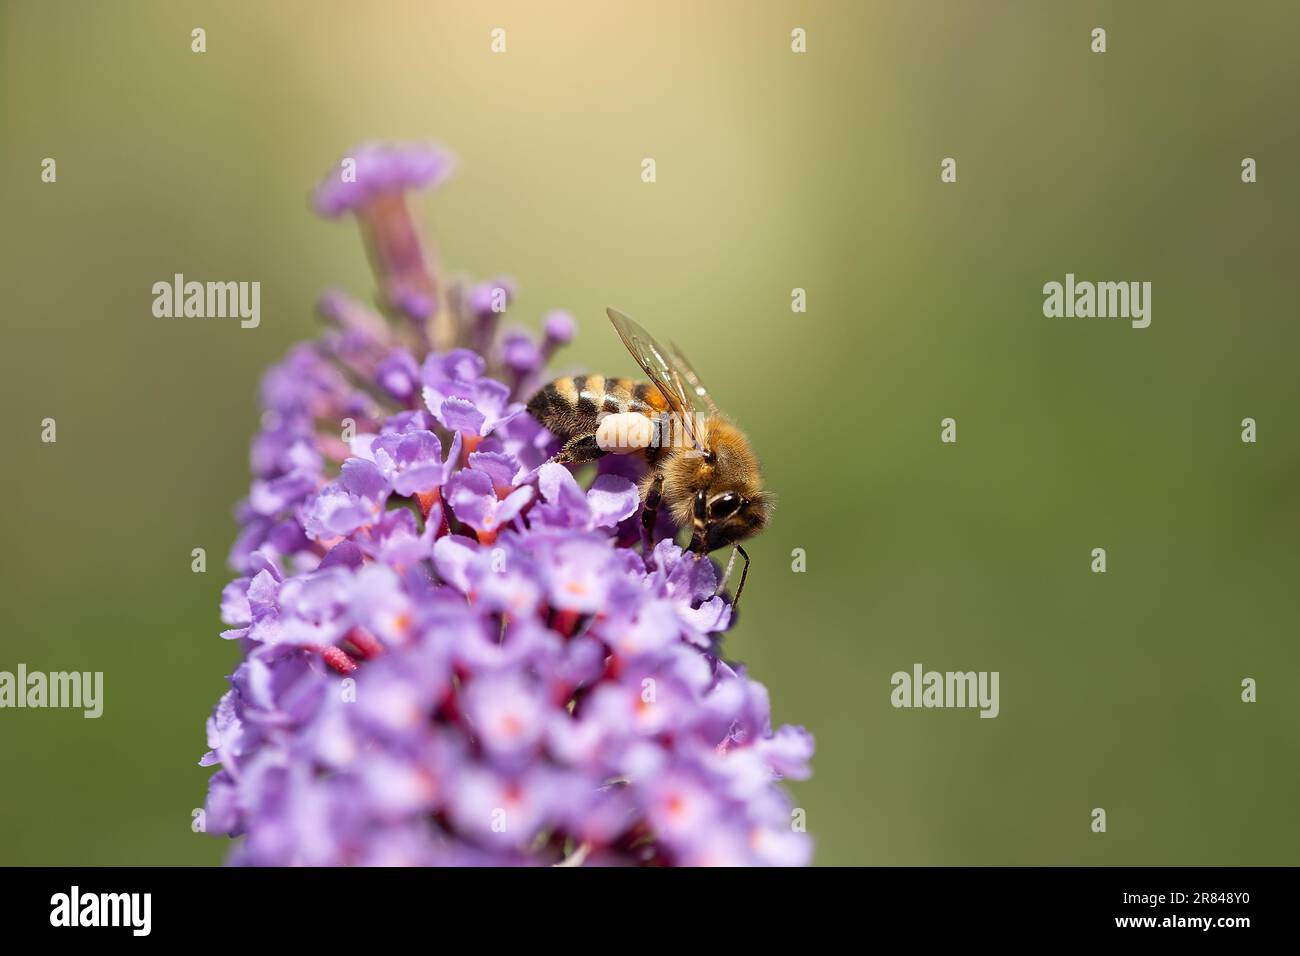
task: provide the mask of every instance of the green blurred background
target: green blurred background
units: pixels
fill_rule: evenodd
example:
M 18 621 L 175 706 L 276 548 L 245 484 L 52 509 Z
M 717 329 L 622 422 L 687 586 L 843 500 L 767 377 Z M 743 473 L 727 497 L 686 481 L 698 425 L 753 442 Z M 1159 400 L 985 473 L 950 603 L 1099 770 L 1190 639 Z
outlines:
M 212 864 L 228 845 L 189 829 L 205 791 L 203 723 L 235 659 L 216 614 L 264 368 L 318 328 L 311 303 L 331 283 L 369 298 L 373 287 L 354 228 L 310 215 L 307 191 L 355 141 L 435 137 L 460 154 L 461 174 L 415 207 L 451 266 L 480 278 L 507 273 L 520 283 L 515 319 L 534 326 L 550 307 L 572 308 L 582 328 L 563 362 L 616 375 L 633 369 L 602 315 L 613 304 L 683 345 L 726 407 L 748 427 L 780 502 L 774 525 L 754 546 L 746 613 L 727 645 L 771 690 L 776 720 L 807 724 L 819 741 L 812 780 L 793 786 L 824 864 L 1293 864 L 1300 861 L 1296 623 L 1300 471 L 1297 301 L 1300 9 L 1293 3 L 532 3 L 13 2 L 3 5 L 4 325 L 0 380 L 9 432 L 1 474 L 0 669 L 104 670 L 106 711 L 96 722 L 69 711 L 0 711 L 0 864 Z M 1001 715 L 892 709 L 889 676 L 912 666 L 1001 671 Z M 173 276 L 262 281 L 262 325 L 154 319 L 150 286 Z M 1041 286 L 1069 271 L 1083 279 L 1152 281 L 1153 325 L 1043 318 Z M 1109 573 L 1089 573 L 1091 548 L 1108 549 Z M 489 53 L 489 30 L 507 28 L 507 54 Z M 1088 51 L 1093 26 L 1108 29 L 1108 53 Z M 958 183 L 940 184 L 939 161 L 957 158 Z M 958 419 L 957 445 L 939 443 L 943 417 Z M 193 547 L 208 549 L 209 573 L 190 573 Z M 1107 808 L 1108 833 L 1090 833 L 1091 808 Z M 1258 184 L 1239 181 L 1244 156 L 1259 161 Z M 1258 444 L 1239 441 L 1244 416 L 1259 421 Z M 791 288 L 807 289 L 808 313 L 790 313 Z M 44 417 L 58 420 L 57 445 L 38 441 Z M 1259 703 L 1239 701 L 1244 676 L 1258 680 Z M 789 52 L 794 26 L 807 29 L 808 53 Z M 207 54 L 189 52 L 194 26 L 207 29 Z M 39 181 L 45 156 L 57 158 L 58 184 Z M 645 156 L 657 159 L 658 182 L 639 181 Z M 807 573 L 791 573 L 793 548 L 807 549 Z

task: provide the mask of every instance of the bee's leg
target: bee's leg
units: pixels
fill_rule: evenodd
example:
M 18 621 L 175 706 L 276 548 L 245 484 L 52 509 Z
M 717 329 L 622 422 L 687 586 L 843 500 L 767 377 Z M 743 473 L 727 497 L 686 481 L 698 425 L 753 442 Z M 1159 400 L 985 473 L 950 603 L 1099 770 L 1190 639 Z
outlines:
M 557 454 L 550 461 L 561 464 L 580 464 L 594 461 L 604 456 L 607 452 L 599 447 L 596 440 L 595 433 L 587 435 L 577 436 L 569 440 Z
M 661 501 L 663 478 L 662 474 L 656 474 L 646 493 L 641 516 L 643 552 L 647 558 L 652 555 L 654 546 L 653 537 L 655 527 L 657 523 L 658 511 Z
M 707 537 L 706 514 L 706 503 L 705 494 L 702 490 L 697 492 L 693 504 L 693 523 L 691 540 L 686 550 L 694 553 L 702 557 L 708 553 L 705 546 Z
M 738 607 L 745 583 L 750 562 L 749 557 L 743 548 L 737 545 L 736 549 L 744 560 L 744 564 L 742 568 L 741 578 L 734 597 L 732 605 L 735 611 Z

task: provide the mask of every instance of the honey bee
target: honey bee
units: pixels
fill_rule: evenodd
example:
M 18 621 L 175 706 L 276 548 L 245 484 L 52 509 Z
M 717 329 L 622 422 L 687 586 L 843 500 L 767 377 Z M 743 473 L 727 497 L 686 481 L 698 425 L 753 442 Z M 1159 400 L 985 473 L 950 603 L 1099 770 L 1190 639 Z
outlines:
M 528 401 L 528 412 L 565 443 L 553 460 L 566 465 L 593 461 L 607 454 L 639 454 L 649 466 L 640 483 L 642 522 L 647 540 L 652 536 L 660 507 L 666 508 L 679 528 L 691 528 L 690 551 L 701 555 L 731 545 L 745 560 L 734 601 L 738 605 L 751 560 L 740 543 L 764 529 L 773 506 L 770 494 L 764 490 L 759 463 L 744 433 L 721 413 L 696 372 L 675 347 L 669 353 L 640 325 L 615 309 L 606 310 L 619 336 L 650 381 L 592 375 L 559 378 L 546 385 Z

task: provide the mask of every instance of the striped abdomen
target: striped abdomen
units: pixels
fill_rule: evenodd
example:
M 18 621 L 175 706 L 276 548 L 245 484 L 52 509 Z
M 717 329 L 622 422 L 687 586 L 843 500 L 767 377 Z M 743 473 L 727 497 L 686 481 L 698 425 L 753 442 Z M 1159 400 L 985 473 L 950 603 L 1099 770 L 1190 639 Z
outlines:
M 627 378 L 608 378 L 597 375 L 561 377 L 548 384 L 529 400 L 527 410 L 552 432 L 563 440 L 596 433 L 601 413 L 637 412 L 651 418 L 668 410 L 668 405 L 661 392 L 652 384 Z

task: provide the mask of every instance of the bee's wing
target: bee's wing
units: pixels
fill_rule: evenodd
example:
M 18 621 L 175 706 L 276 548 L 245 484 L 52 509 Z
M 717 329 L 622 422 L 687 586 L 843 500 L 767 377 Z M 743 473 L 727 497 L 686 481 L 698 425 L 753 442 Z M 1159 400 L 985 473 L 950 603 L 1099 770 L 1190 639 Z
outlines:
M 678 370 L 689 386 L 691 391 L 698 401 L 704 403 L 710 413 L 715 415 L 719 414 L 719 409 L 696 371 L 675 343 L 670 342 L 672 357 Z
M 701 451 L 708 451 L 695 421 L 696 399 L 701 395 L 686 385 L 690 374 L 675 365 L 666 351 L 645 329 L 625 314 L 609 308 L 607 314 L 625 345 L 634 358 L 668 402 L 694 444 Z

